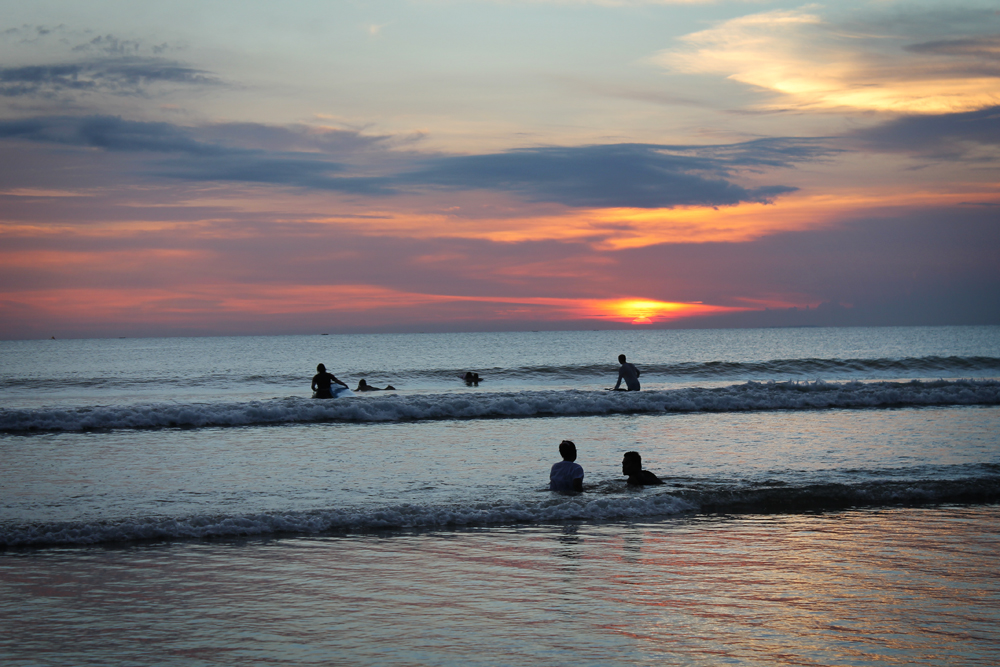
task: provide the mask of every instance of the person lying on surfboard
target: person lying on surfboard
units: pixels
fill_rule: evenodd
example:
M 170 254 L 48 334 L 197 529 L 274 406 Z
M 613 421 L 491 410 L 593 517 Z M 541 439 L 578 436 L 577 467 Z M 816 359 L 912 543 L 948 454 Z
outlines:
M 367 384 L 366 380 L 362 378 L 359 383 L 355 391 L 363 392 L 367 391 L 396 390 L 392 385 L 388 385 L 384 388 L 375 387 Z
M 324 364 L 320 363 L 317 367 L 317 374 L 313 377 L 311 386 L 314 393 L 313 398 L 333 398 L 331 383 L 336 383 L 346 388 L 350 388 L 346 384 L 338 379 L 332 374 L 327 372 Z

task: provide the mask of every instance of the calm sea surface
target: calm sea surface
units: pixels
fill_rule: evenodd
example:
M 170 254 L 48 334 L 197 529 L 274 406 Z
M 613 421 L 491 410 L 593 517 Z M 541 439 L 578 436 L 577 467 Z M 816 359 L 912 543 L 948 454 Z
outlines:
M 0 341 L 0 660 L 4 665 L 315 664 L 707 664 L 996 664 L 1000 643 L 1000 327 L 935 327 L 80 340 Z M 563 438 L 575 440 L 586 476 L 582 494 L 558 495 L 547 490 L 548 472 Z M 359 379 L 398 390 L 312 400 L 308 383 L 320 361 L 354 389 Z M 666 485 L 629 490 L 620 471 L 622 453 L 633 449 Z M 641 369 L 642 392 L 612 392 L 620 352 Z M 459 379 L 469 369 L 484 377 L 477 387 Z

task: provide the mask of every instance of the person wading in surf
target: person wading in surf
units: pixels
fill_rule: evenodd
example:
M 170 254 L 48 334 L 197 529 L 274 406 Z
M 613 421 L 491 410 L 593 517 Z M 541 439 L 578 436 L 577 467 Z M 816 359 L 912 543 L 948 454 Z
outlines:
M 622 354 L 618 356 L 618 360 L 621 365 L 619 369 L 618 379 L 613 391 L 621 391 L 620 386 L 624 379 L 627 389 L 624 391 L 640 391 L 639 375 L 642 373 L 632 364 L 626 362 L 626 356 Z
M 332 374 L 327 372 L 324 364 L 320 363 L 317 367 L 317 374 L 313 377 L 311 386 L 314 393 L 313 398 L 331 398 L 333 397 L 331 384 L 334 382 L 346 388 L 350 388 L 346 384 L 338 379 Z
M 584 468 L 575 462 L 577 455 L 575 444 L 568 440 L 563 440 L 559 446 L 559 451 L 564 460 L 553 465 L 550 472 L 550 490 L 564 492 L 574 491 L 581 492 L 584 475 Z

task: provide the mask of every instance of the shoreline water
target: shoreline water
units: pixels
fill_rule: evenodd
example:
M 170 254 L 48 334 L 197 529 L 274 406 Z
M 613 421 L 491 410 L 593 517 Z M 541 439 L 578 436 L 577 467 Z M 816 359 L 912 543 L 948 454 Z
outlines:
M 992 664 L 999 635 L 1000 591 L 993 576 L 1000 561 L 1000 507 L 858 510 L 810 515 L 685 516 L 661 521 L 583 522 L 363 536 L 219 540 L 60 549 L 0 556 L 0 579 L 5 595 L 0 611 L 7 632 L 0 639 L 0 656 L 10 665 L 125 663 L 136 665 L 419 664 L 600 665 L 671 664 L 716 665 L 723 661 L 751 665 Z
M 305 337 L 1 344 L 0 477 L 0 661 L 9 665 L 428 664 L 591 665 L 678 664 L 992 664 L 999 644 L 1000 490 L 1000 327 L 603 334 Z M 309 377 L 320 360 L 344 380 L 397 385 L 399 392 L 325 401 L 307 399 Z M 586 474 L 583 494 L 565 497 L 546 490 L 560 440 L 573 439 Z M 629 490 L 621 473 L 622 454 L 634 449 L 665 486 Z M 643 370 L 641 393 L 608 393 L 622 351 Z M 468 369 L 485 377 L 480 387 L 466 387 L 458 375 Z

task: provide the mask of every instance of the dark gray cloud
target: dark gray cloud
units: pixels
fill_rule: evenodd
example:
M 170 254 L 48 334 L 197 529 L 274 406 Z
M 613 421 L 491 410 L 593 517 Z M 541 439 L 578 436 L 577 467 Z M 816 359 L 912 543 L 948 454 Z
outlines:
M 316 130 L 300 126 L 280 127 L 243 123 L 190 128 L 159 122 L 141 122 L 106 116 L 74 117 L 62 116 L 0 122 L 0 138 L 104 149 L 111 152 L 164 154 L 147 166 L 150 174 L 186 180 L 261 183 L 373 195 L 391 195 L 402 191 L 417 192 L 429 189 L 482 190 L 511 193 L 529 201 L 556 203 L 574 207 L 623 207 L 724 206 L 747 202 L 767 202 L 796 188 L 780 185 L 746 188 L 731 181 L 737 171 L 790 166 L 803 161 L 818 160 L 833 152 L 822 140 L 776 139 L 705 147 L 626 144 L 524 149 L 486 155 L 421 157 L 390 151 L 390 137 L 372 137 L 348 130 Z M 375 162 L 384 166 L 372 172 Z M 372 160 L 371 155 L 390 157 Z
M 75 46 L 72 50 L 75 52 L 91 52 L 96 51 L 111 56 L 122 56 L 135 55 L 139 54 L 143 47 L 142 41 L 133 39 L 123 39 L 111 34 L 106 35 L 100 35 L 82 44 Z
M 1000 105 L 971 112 L 949 114 L 904 116 L 877 126 L 853 132 L 850 137 L 861 142 L 865 147 L 888 152 L 904 152 L 942 159 L 966 159 L 970 151 L 978 147 L 989 146 L 1000 146 Z
M 154 57 L 127 56 L 78 62 L 0 68 L 0 95 L 8 97 L 31 96 L 56 96 L 71 93 L 85 92 L 118 95 L 146 95 L 151 86 L 164 83 L 186 85 L 220 85 L 220 81 L 209 73 L 166 59 Z
M 385 136 L 368 136 L 352 130 L 326 129 L 318 130 L 301 125 L 279 126 L 249 123 L 227 123 L 196 127 L 186 127 L 164 122 L 132 121 L 115 116 L 48 116 L 28 119 L 0 121 L 0 138 L 21 139 L 43 143 L 55 143 L 105 149 L 111 151 L 184 153 L 194 155 L 234 155 L 245 156 L 250 153 L 309 156 L 319 159 L 371 150 L 390 138 Z
M 25 140 L 43 143 L 52 143 L 105 149 L 111 151 L 146 152 L 177 152 L 198 155 L 216 154 L 233 150 L 194 139 L 189 130 L 168 123 L 128 121 L 118 117 L 106 116 L 75 117 L 71 116 L 49 117 L 0 121 L 0 138 Z
M 327 128 L 317 128 L 304 125 L 275 126 L 256 123 L 244 122 L 242 123 L 222 123 L 198 128 L 194 130 L 201 141 L 269 151 L 295 151 L 318 152 L 340 155 L 361 153 L 385 144 L 394 143 L 395 139 L 389 135 L 366 135 L 354 130 Z
M 667 145 L 659 146 L 659 149 L 685 155 L 698 156 L 713 159 L 713 166 L 722 168 L 765 167 L 789 167 L 801 162 L 813 162 L 843 152 L 831 145 L 832 137 L 818 138 L 767 138 L 732 144 L 697 146 Z
M 529 201 L 558 203 L 576 207 L 622 207 L 655 208 L 681 206 L 722 206 L 748 202 L 767 202 L 796 188 L 778 185 L 755 188 L 745 188 L 728 180 L 736 168 L 785 166 L 807 159 L 817 159 L 829 151 L 811 142 L 785 139 L 724 146 L 693 147 L 644 144 L 620 144 L 573 147 L 548 147 L 524 149 L 485 155 L 443 157 L 427 161 L 421 167 L 399 178 L 400 182 L 454 189 L 482 189 L 511 192 Z
M 297 151 L 272 151 L 219 144 L 198 139 L 198 130 L 160 122 L 141 122 L 106 116 L 52 117 L 0 122 L 0 139 L 15 139 L 103 149 L 112 152 L 167 154 L 147 167 L 149 174 L 194 181 L 232 181 L 294 186 L 366 194 L 391 194 L 383 178 L 340 176 L 349 167 L 326 154 Z M 265 134 L 271 129 L 266 126 L 259 126 Z M 364 143 L 363 139 L 358 139 L 356 144 Z
M 975 8 L 956 3 L 934 6 L 913 6 L 917 3 L 892 3 L 880 8 L 876 6 L 858 14 L 849 4 L 840 10 L 846 13 L 838 22 L 838 27 L 859 35 L 895 35 L 912 39 L 939 39 L 943 34 L 952 39 L 981 36 L 985 33 L 995 32 L 1000 24 L 1000 15 L 995 8 Z
M 176 159 L 161 162 L 155 171 L 158 175 L 180 179 L 198 181 L 224 181 L 276 185 L 324 190 L 371 196 L 389 196 L 397 193 L 385 178 L 343 175 L 346 169 L 344 165 L 327 160 L 312 158 L 304 154 L 284 156 L 278 155 L 270 156 L 252 150 L 221 155 L 203 156 L 196 160 Z
M 27 43 L 34 42 L 51 34 L 55 33 L 60 34 L 64 33 L 68 30 L 66 24 L 60 24 L 52 26 L 25 24 L 19 27 L 10 28 L 0 31 L 0 38 L 12 38 L 18 42 L 23 43 Z
M 950 56 L 957 56 L 979 58 L 986 60 L 1000 60 L 1000 35 L 988 35 L 990 36 L 929 41 L 907 46 L 906 50 L 911 52 Z

